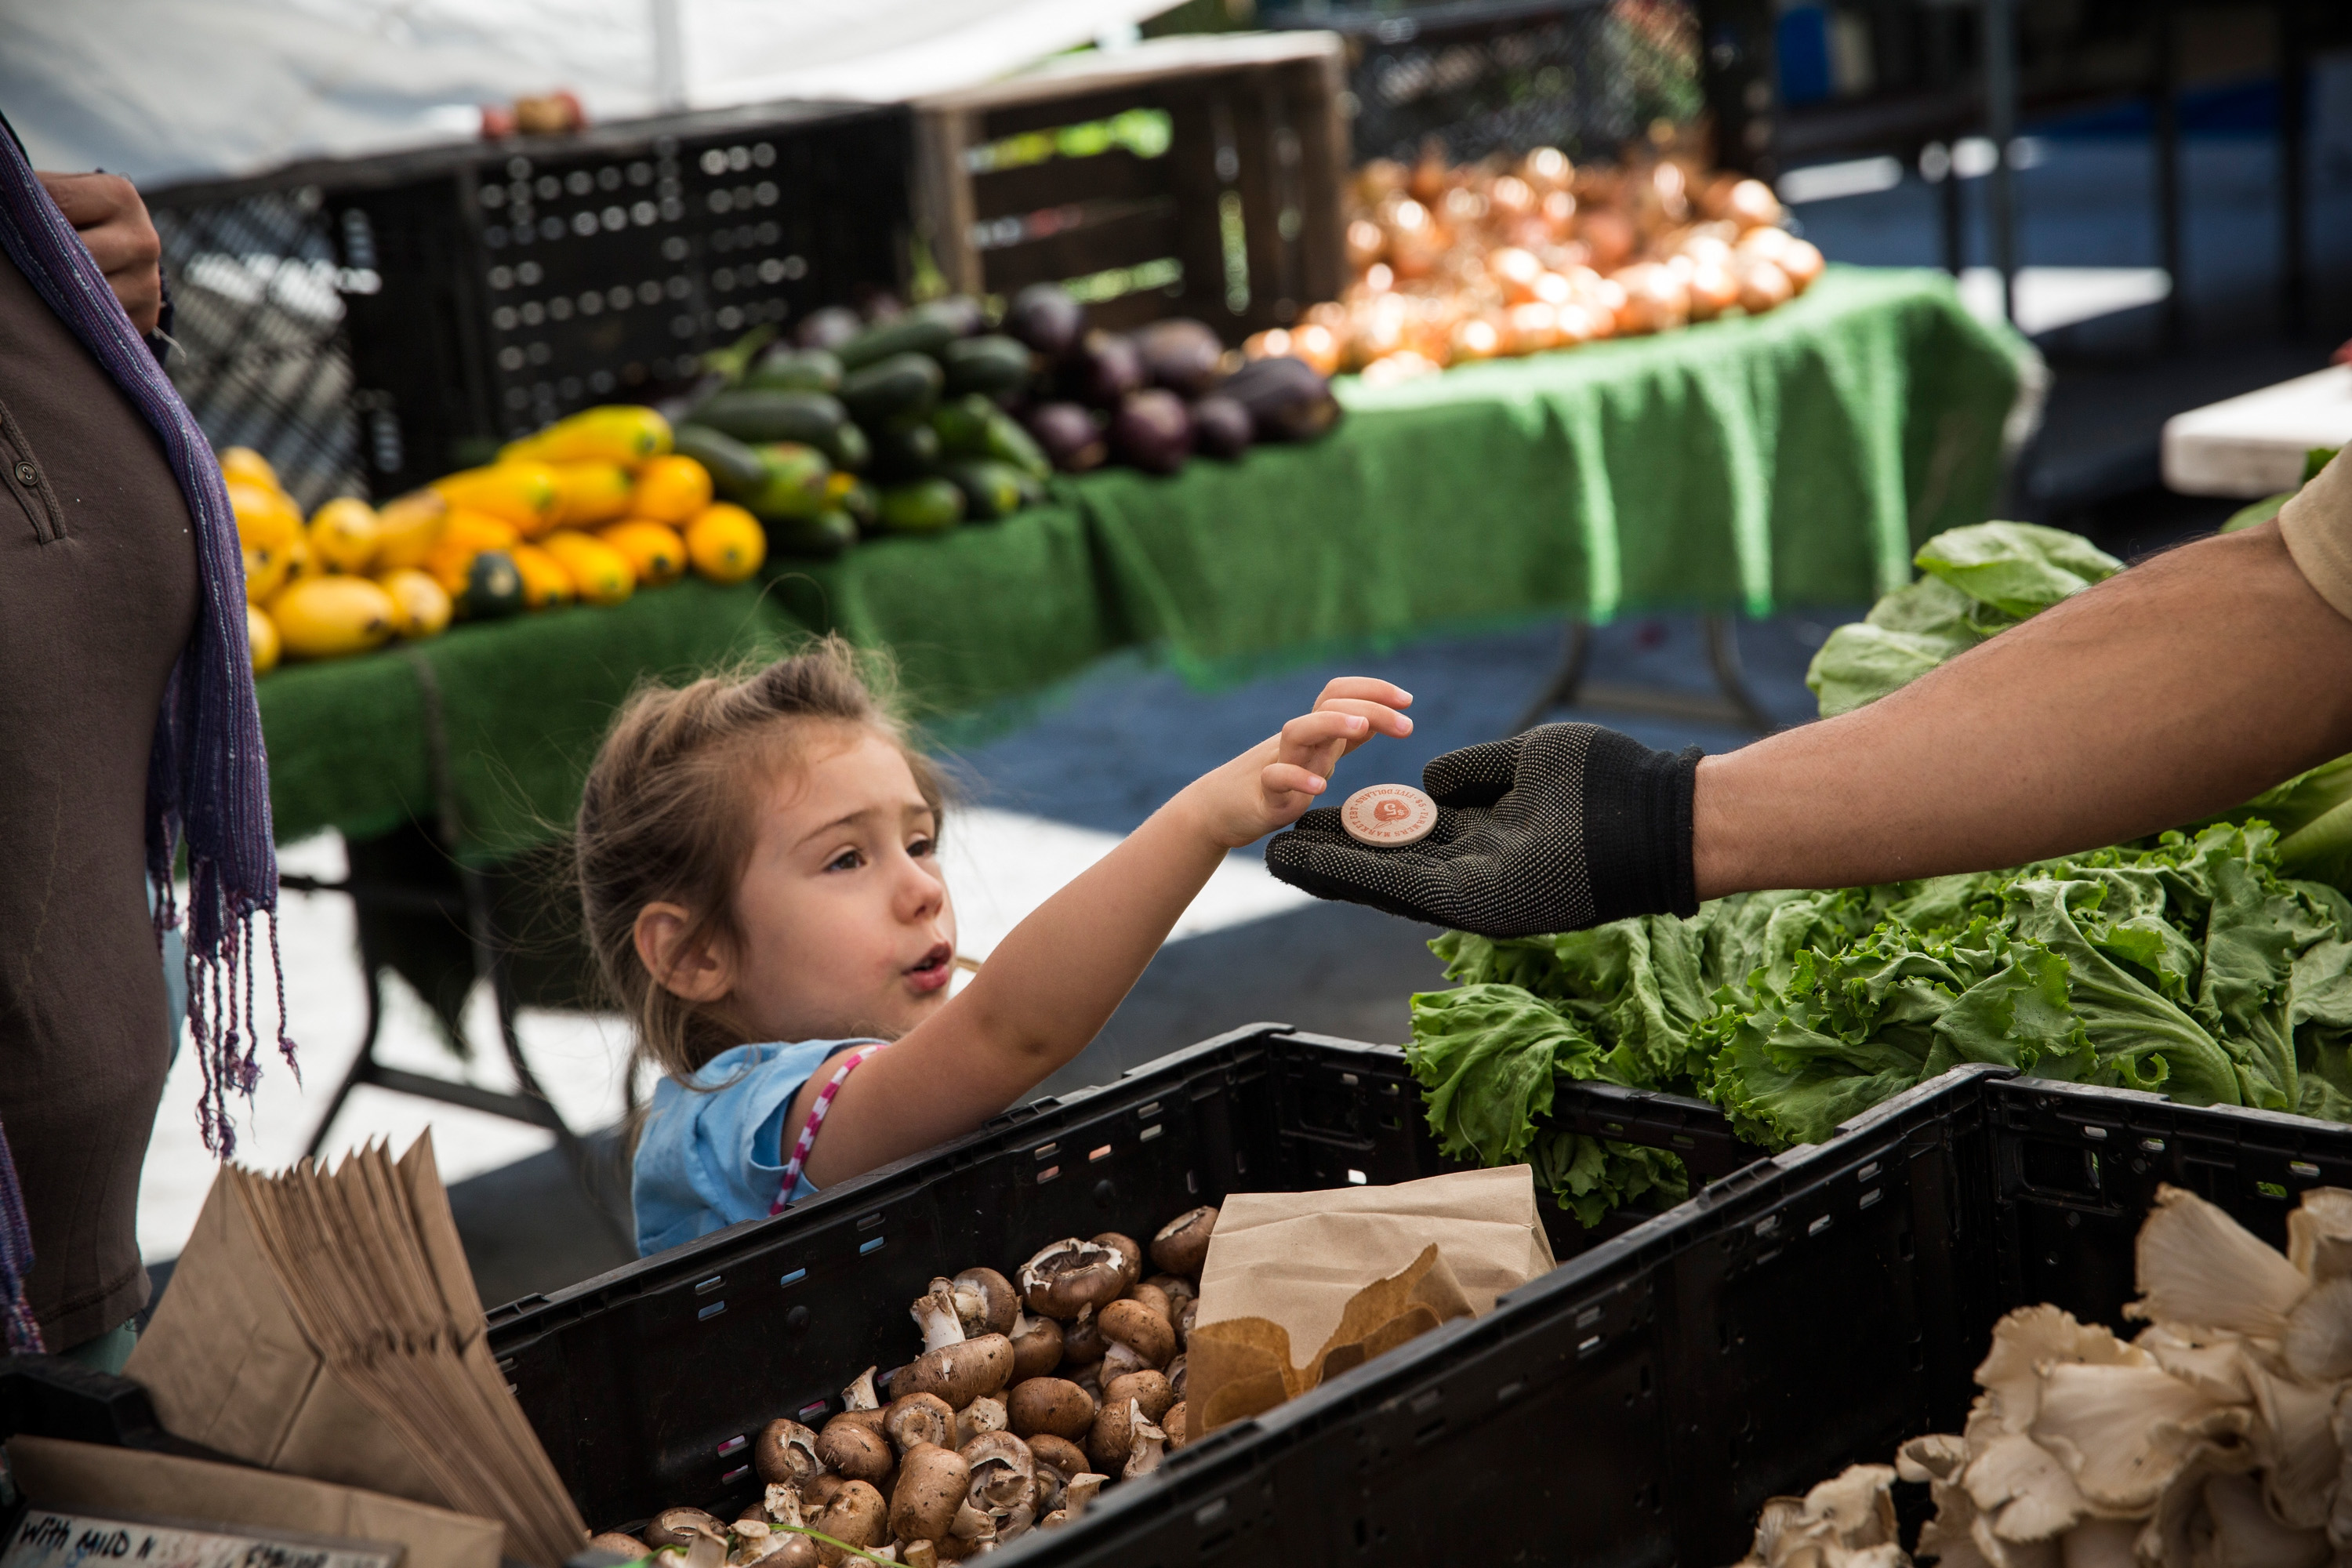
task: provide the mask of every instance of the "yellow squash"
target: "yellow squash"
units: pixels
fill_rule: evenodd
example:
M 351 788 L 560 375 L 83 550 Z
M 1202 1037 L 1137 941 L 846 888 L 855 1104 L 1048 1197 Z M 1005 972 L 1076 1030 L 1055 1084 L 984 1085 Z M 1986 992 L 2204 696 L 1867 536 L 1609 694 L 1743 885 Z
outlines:
M 308 578 L 320 574 L 320 569 L 307 531 L 301 530 L 282 551 L 287 563 L 285 574 L 279 585 L 280 591 Z
M 377 511 L 379 528 L 374 569 L 381 572 L 421 566 L 442 533 L 450 510 L 448 503 L 436 492 L 428 489 L 394 499 Z
M 519 543 L 509 551 L 520 579 L 523 605 L 528 609 L 536 610 L 572 603 L 578 596 L 572 574 L 549 551 L 537 544 Z
M 373 566 L 382 531 L 377 513 L 363 501 L 344 496 L 326 502 L 313 515 L 308 531 L 313 552 L 328 571 L 363 575 Z
M 582 602 L 601 605 L 615 605 L 628 599 L 635 587 L 635 575 L 626 558 L 618 551 L 588 534 L 560 529 L 547 535 L 540 543 L 569 572 Z
M 616 463 L 584 462 L 552 465 L 559 496 L 551 517 L 555 526 L 590 530 L 630 516 L 632 482 L 628 472 Z
M 444 522 L 440 535 L 421 565 L 452 596 L 464 593 L 473 560 L 481 551 L 509 549 L 520 536 L 514 524 L 485 513 L 452 506 Z
M 276 626 L 268 613 L 256 605 L 247 604 L 248 643 L 253 673 L 257 676 L 275 668 L 281 657 L 280 637 Z
M 225 480 L 236 480 L 256 485 L 273 490 L 282 490 L 282 486 L 273 466 L 258 452 L 247 447 L 231 446 L 221 450 L 218 455 L 218 463 Z
M 285 496 L 275 489 L 242 480 L 229 480 L 226 487 L 242 542 L 250 546 L 283 546 L 301 531 L 301 514 Z
M 526 538 L 552 525 L 559 492 L 556 471 L 546 462 L 530 461 L 503 462 L 464 471 L 435 480 L 432 487 L 454 508 L 481 511 L 514 525 Z
M 638 471 L 629 515 L 678 526 L 687 523 L 710 504 L 714 489 L 709 472 L 697 459 L 681 455 L 668 455 L 649 459 Z
M 257 547 L 247 544 L 243 550 L 246 595 L 249 604 L 258 605 L 266 602 L 287 584 L 291 563 L 289 551 L 285 547 Z
M 437 636 L 447 627 L 453 612 L 452 597 L 432 575 L 416 568 L 401 568 L 382 574 L 376 580 L 395 605 L 394 631 L 397 636 L 413 640 Z
M 728 584 L 743 580 L 756 573 L 764 561 L 767 547 L 765 532 L 756 518 L 740 506 L 722 502 L 709 507 L 689 522 L 685 531 L 686 547 L 695 570 L 709 581 Z
M 583 410 L 501 449 L 500 462 L 521 459 L 552 463 L 594 461 L 633 466 L 671 450 L 672 433 L 667 419 L 651 408 L 621 404 Z
M 634 518 L 602 530 L 596 536 L 625 557 L 639 583 L 647 587 L 661 587 L 675 582 L 684 574 L 688 564 L 686 543 L 677 530 L 665 523 L 644 518 Z
M 385 590 L 367 579 L 342 575 L 319 575 L 283 590 L 268 606 L 270 618 L 276 623 L 285 653 L 298 658 L 328 658 L 358 653 L 381 646 L 394 635 L 398 608 Z

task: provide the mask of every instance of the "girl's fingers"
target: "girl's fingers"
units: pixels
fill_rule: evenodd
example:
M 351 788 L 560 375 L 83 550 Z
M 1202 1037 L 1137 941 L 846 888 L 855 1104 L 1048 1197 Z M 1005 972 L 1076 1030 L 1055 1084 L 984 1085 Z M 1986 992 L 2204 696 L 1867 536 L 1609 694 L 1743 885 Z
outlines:
M 1327 699 L 1316 710 L 1350 713 L 1367 720 L 1374 732 L 1400 738 L 1412 733 L 1413 722 L 1410 717 L 1383 703 L 1361 699 Z
M 1324 746 L 1335 742 L 1351 745 L 1370 737 L 1372 721 L 1360 714 L 1328 710 L 1320 710 L 1288 721 L 1281 732 L 1279 751 L 1288 756 L 1302 749 Z
M 1324 793 L 1328 786 L 1323 776 L 1307 768 L 1289 763 L 1278 763 L 1267 765 L 1261 773 L 1261 784 L 1268 795 L 1277 796 L 1286 792 L 1313 795 Z
M 1371 702 L 1396 709 L 1408 708 L 1413 700 L 1411 693 L 1390 682 L 1374 678 L 1341 677 L 1328 682 L 1318 700 L 1318 708 L 1336 700 L 1349 699 Z

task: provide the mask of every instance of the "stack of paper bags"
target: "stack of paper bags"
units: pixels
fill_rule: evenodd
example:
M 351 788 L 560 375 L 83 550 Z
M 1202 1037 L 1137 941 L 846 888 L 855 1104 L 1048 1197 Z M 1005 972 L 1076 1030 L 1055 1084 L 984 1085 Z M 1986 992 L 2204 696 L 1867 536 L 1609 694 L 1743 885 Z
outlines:
M 268 1468 L 410 1499 L 502 1523 L 508 1556 L 547 1568 L 579 1551 L 587 1529 L 487 1348 L 485 1320 L 426 1135 L 395 1163 L 381 1143 L 348 1158 L 334 1173 L 306 1165 L 272 1178 L 229 1166 L 220 1172 L 163 1301 L 124 1372 L 146 1386 L 166 1430 Z
M 1500 1294 L 1551 1269 L 1556 1264 L 1538 1215 L 1530 1169 L 1521 1165 L 1454 1173 L 1392 1186 L 1356 1186 L 1302 1194 L 1233 1194 L 1222 1205 L 1202 1271 L 1196 1325 L 1187 1340 L 1188 1437 L 1262 1413 L 1454 1318 L 1484 1314 Z M 1294 1346 L 1320 1345 L 1303 1365 L 1293 1364 Z

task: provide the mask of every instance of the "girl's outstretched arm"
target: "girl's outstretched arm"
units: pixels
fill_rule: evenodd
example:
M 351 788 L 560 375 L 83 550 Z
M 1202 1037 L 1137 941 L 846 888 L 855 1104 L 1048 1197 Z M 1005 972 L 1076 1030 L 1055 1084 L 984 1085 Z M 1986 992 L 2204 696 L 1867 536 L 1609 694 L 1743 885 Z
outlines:
M 1226 853 L 1290 824 L 1317 803 L 1340 758 L 1376 734 L 1408 735 L 1410 694 L 1378 679 L 1341 678 L 1328 685 L 1312 711 L 1287 722 L 1281 732 L 1188 785 L 1113 850 L 1015 927 L 966 988 L 938 1013 L 858 1068 L 840 1090 L 805 1167 L 819 1186 L 853 1176 L 967 1131 L 1007 1107 L 1079 1053 L 1106 1023 Z M 796 1137 L 806 1105 L 797 1100 L 783 1134 L 787 1145 Z

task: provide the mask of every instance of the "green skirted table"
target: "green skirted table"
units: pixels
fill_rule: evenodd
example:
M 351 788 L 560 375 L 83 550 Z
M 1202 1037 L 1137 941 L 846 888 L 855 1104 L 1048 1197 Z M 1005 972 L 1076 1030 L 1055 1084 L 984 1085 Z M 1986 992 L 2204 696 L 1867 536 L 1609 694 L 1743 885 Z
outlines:
M 574 608 L 455 631 L 430 643 L 271 674 L 259 686 L 280 837 L 332 826 L 359 837 L 454 809 L 468 848 L 493 857 L 544 841 L 574 808 L 579 774 L 603 725 L 635 684 L 776 649 L 813 630 L 895 650 L 908 691 L 923 712 L 965 711 L 1049 687 L 1118 647 L 1156 645 L 1195 679 L 1446 629 L 1562 615 L 1597 621 L 1631 610 L 1681 608 L 1759 615 L 1798 605 L 1859 605 L 1909 579 L 1913 547 L 1936 531 L 1985 518 L 2001 475 L 2003 429 L 2019 391 L 2019 341 L 1969 317 L 1943 273 L 1832 268 L 1805 296 L 1769 316 L 1458 370 L 1378 389 L 1342 383 L 1348 418 L 1324 442 L 1256 449 L 1237 465 L 1197 461 L 1171 479 L 1117 469 L 1055 485 L 1052 502 L 998 524 L 861 546 L 835 562 L 776 562 L 765 586 L 679 584 L 610 610 Z

